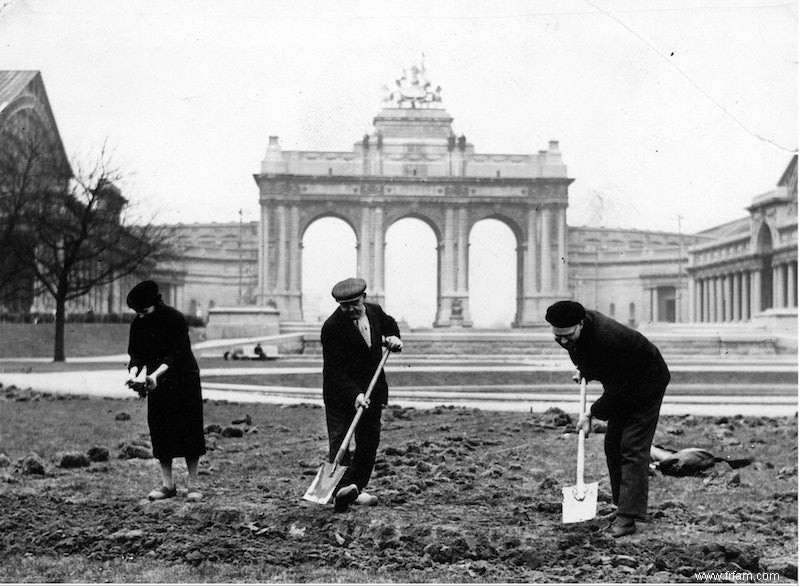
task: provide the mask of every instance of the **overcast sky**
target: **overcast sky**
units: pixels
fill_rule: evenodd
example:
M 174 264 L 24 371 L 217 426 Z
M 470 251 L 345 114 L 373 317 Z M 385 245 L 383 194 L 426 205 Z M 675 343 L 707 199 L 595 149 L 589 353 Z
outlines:
M 443 105 L 454 118 L 454 131 L 465 134 L 478 153 L 535 153 L 557 139 L 571 178 L 568 224 L 677 231 L 679 213 L 684 231 L 693 232 L 741 217 L 754 196 L 773 188 L 797 147 L 797 3 L 774 0 L 611 1 L 603 0 L 515 1 L 204 1 L 10 0 L 0 5 L 0 69 L 40 69 L 66 149 L 78 158 L 91 157 L 105 141 L 115 149 L 114 162 L 132 174 L 122 188 L 131 200 L 155 211 L 163 222 L 237 221 L 240 207 L 246 220 L 258 219 L 258 192 L 251 174 L 258 172 L 270 135 L 279 135 L 284 150 L 352 150 L 381 108 L 380 86 L 392 85 L 403 69 L 419 62 L 423 52 L 429 80 L 442 88 Z
M 279 135 L 284 149 L 348 151 L 368 131 L 381 105 L 379 89 L 424 55 L 430 80 L 442 88 L 443 105 L 454 118 L 455 132 L 466 135 L 478 153 L 534 153 L 558 139 L 571 178 L 568 223 L 676 231 L 679 212 L 686 230 L 694 231 L 743 216 L 752 197 L 773 187 L 797 146 L 797 3 L 772 0 L 622 1 L 467 1 L 439 2 L 160 1 L 10 0 L 0 11 L 0 69 L 40 69 L 67 151 L 81 158 L 96 151 L 106 139 L 115 149 L 115 162 L 133 173 L 125 194 L 158 208 L 162 221 L 236 221 L 241 207 L 247 219 L 257 219 L 257 189 L 251 175 L 258 171 L 270 135 Z

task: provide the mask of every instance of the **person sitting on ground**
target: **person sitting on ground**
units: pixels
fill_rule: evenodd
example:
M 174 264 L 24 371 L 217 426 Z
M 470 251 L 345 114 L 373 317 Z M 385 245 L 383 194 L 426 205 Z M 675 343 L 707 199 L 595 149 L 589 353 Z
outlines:
M 644 520 L 647 508 L 650 452 L 650 447 L 658 421 L 662 400 L 671 375 L 657 347 L 641 334 L 596 311 L 586 309 L 579 303 L 567 300 L 558 302 L 548 307 L 545 320 L 550 323 L 557 343 L 567 350 L 572 361 L 577 366 L 576 383 L 583 377 L 588 381 L 596 380 L 602 383 L 604 391 L 587 412 L 580 414 L 576 429 L 590 433 L 592 417 L 608 421 L 604 444 L 612 492 L 612 499 L 618 510 L 609 531 L 615 539 L 636 532 L 635 519 Z
M 331 291 L 339 306 L 323 324 L 321 332 L 323 355 L 323 395 L 329 440 L 329 462 L 333 462 L 359 406 L 363 406 L 365 410 L 354 433 L 356 445 L 352 458 L 349 450 L 345 453 L 342 464 L 349 467 L 334 493 L 334 511 L 345 512 L 351 504 L 377 505 L 378 499 L 364 490 L 368 483 L 373 469 L 380 439 L 382 409 L 388 402 L 388 387 L 384 372 L 380 373 L 369 400 L 365 398 L 365 392 L 382 358 L 382 342 L 393 352 L 400 352 L 403 346 L 396 321 L 384 312 L 380 305 L 365 302 L 367 284 L 362 278 L 350 278 L 337 283 Z
M 130 357 L 128 382 L 131 386 L 135 380 L 144 376 L 147 390 L 147 418 L 154 457 L 160 462 L 162 486 L 150 492 L 148 498 L 158 500 L 175 497 L 177 492 L 172 473 L 172 462 L 175 457 L 185 457 L 188 472 L 187 495 L 188 500 L 200 500 L 202 496 L 198 489 L 198 466 L 200 456 L 206 453 L 203 423 L 203 404 L 199 369 L 191 349 L 186 318 L 181 312 L 163 303 L 157 284 L 149 280 L 137 284 L 127 295 L 127 305 L 137 313 L 130 326 L 128 353 Z
M 254 349 L 254 353 L 259 360 L 267 360 L 267 357 L 260 343 L 257 343 L 257 344 Z

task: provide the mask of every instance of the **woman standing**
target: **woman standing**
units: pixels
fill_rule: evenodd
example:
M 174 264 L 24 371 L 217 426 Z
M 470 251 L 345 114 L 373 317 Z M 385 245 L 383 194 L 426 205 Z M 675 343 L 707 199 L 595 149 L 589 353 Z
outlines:
M 149 280 L 137 284 L 127 296 L 127 305 L 137 313 L 131 324 L 128 351 L 129 356 L 129 383 L 144 374 L 148 399 L 148 423 L 154 456 L 160 463 L 163 485 L 149 493 L 148 498 L 158 500 L 177 496 L 172 474 L 172 462 L 175 457 L 185 457 L 188 472 L 187 495 L 188 500 L 200 500 L 203 496 L 198 490 L 198 458 L 205 453 L 203 422 L 203 406 L 198 365 L 191 350 L 186 319 L 181 312 L 163 303 L 157 284 Z

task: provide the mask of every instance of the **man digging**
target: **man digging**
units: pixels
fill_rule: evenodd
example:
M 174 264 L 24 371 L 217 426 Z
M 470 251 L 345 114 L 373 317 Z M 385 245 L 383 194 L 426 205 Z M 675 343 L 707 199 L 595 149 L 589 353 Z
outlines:
M 399 352 L 403 347 L 396 321 L 384 312 L 379 305 L 365 302 L 367 284 L 362 278 L 350 278 L 335 284 L 331 294 L 340 305 L 325 322 L 321 332 L 323 355 L 323 395 L 329 440 L 329 462 L 333 461 L 359 406 L 366 408 L 355 430 L 356 446 L 352 456 L 348 449 L 341 463 L 348 467 L 334 494 L 334 511 L 345 512 L 351 504 L 377 505 L 377 497 L 364 492 L 372 472 L 380 439 L 382 409 L 388 402 L 388 388 L 384 373 L 380 373 L 369 400 L 365 398 L 365 392 L 381 360 L 383 343 L 390 351 Z
M 586 309 L 579 303 L 567 300 L 555 303 L 547 309 L 546 319 L 551 325 L 556 342 L 568 351 L 571 359 L 578 369 L 576 379 L 596 380 L 602 383 L 604 391 L 587 412 L 580 414 L 576 429 L 590 433 L 592 417 L 608 421 L 604 444 L 611 485 L 613 504 L 617 506 L 610 529 L 611 535 L 616 538 L 636 533 L 635 519 L 644 520 L 647 508 L 649 451 L 658 421 L 661 403 L 670 377 L 669 371 L 658 349 L 641 334 L 596 311 Z

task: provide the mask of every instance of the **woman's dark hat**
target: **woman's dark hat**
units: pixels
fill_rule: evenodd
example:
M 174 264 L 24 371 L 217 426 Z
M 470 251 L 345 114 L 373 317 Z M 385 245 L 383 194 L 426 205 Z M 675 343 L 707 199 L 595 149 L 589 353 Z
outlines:
M 363 295 L 366 289 L 367 285 L 364 279 L 360 278 L 348 278 L 336 284 L 333 288 L 331 293 L 335 300 L 340 303 L 344 303 L 356 301 Z
M 551 325 L 557 328 L 568 328 L 579 324 L 585 318 L 586 312 L 585 308 L 579 303 L 571 300 L 564 300 L 556 303 L 548 307 L 545 318 Z
M 127 297 L 127 306 L 136 311 L 141 311 L 154 305 L 161 300 L 161 297 L 157 283 L 151 280 L 147 280 L 139 283 L 131 289 Z

